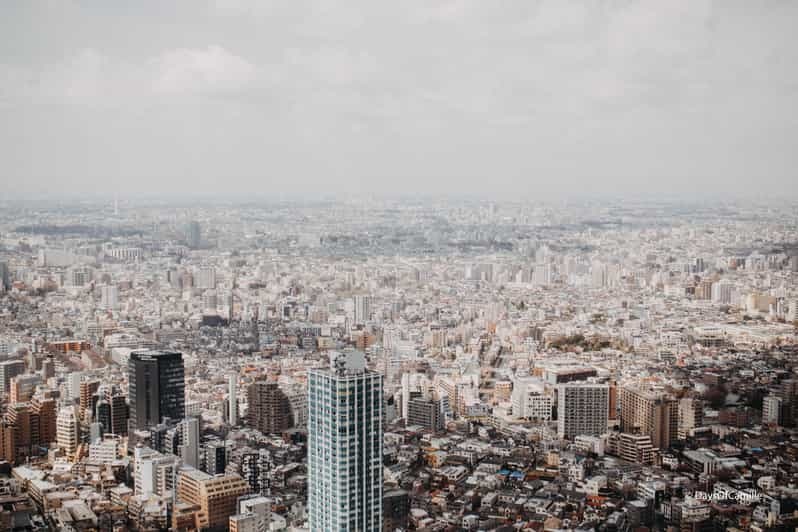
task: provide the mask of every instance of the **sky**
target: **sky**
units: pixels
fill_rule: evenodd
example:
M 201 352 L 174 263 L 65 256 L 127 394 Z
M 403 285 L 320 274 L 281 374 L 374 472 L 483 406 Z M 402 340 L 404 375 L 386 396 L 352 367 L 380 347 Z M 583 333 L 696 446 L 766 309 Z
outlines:
M 463 195 L 514 199 L 645 196 L 798 198 L 798 2 L 770 0 L 521 0 L 296 0 L 136 1 L 5 0 L 0 7 L 0 195 L 11 198 L 104 196 L 235 197 L 390 195 Z

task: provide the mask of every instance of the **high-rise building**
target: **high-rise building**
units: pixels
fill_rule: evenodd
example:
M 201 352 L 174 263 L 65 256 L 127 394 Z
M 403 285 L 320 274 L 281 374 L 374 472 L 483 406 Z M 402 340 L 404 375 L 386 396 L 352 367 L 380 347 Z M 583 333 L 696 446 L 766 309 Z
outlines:
M 81 383 L 82 373 L 78 371 L 74 371 L 67 375 L 67 384 L 66 389 L 68 398 L 72 401 L 77 402 L 80 398 L 80 387 Z
M 238 423 L 238 407 L 237 398 L 238 374 L 230 374 L 228 377 L 228 421 L 231 426 L 236 426 Z
M 382 529 L 383 451 L 383 375 L 367 370 L 364 353 L 357 351 L 341 353 L 331 353 L 331 369 L 314 369 L 309 371 L 308 400 L 308 493 L 309 526 L 312 531 L 346 531 L 350 530 L 377 531 Z
M 105 309 L 116 310 L 119 306 L 119 288 L 115 285 L 103 285 L 101 288 L 101 306 Z
M 74 460 L 76 457 L 80 434 L 79 428 L 78 415 L 74 407 L 70 406 L 61 409 L 58 414 L 56 423 L 57 425 L 57 443 L 64 451 L 70 460 Z
M 216 272 L 214 267 L 210 266 L 205 266 L 200 269 L 196 279 L 196 287 L 200 289 L 215 290 L 216 286 Z M 216 305 L 215 300 L 216 296 L 215 292 L 213 293 L 214 301 L 214 309 Z
M 269 472 L 272 466 L 270 454 L 268 450 L 264 449 L 258 449 L 257 452 L 250 452 L 243 454 L 240 458 L 240 468 L 241 474 L 247 481 L 251 488 L 253 493 L 264 494 L 268 494 L 270 487 L 270 481 Z
M 54 359 L 50 357 L 42 359 L 42 364 L 41 371 L 42 377 L 46 380 L 55 376 L 55 366 Z
M 198 221 L 190 221 L 186 229 L 186 242 L 189 248 L 196 249 L 200 247 L 201 243 L 201 227 Z
M 622 432 L 649 435 L 654 446 L 663 450 L 668 449 L 677 438 L 678 432 L 678 404 L 675 399 L 662 392 L 636 386 L 621 387 L 620 396 L 621 416 L 620 421 Z
M 52 443 L 56 441 L 57 425 L 57 407 L 55 398 L 42 396 L 37 393 L 32 398 L 30 402 L 32 445 L 42 447 L 49 447 Z M 38 451 L 34 454 L 39 454 Z
M 117 435 L 126 435 L 128 430 L 129 412 L 129 408 L 125 397 L 116 387 L 112 387 L 109 391 L 106 397 L 110 408 L 110 428 L 109 433 Z
M 23 360 L 7 360 L 0 363 L 0 393 L 7 393 L 10 389 L 11 379 L 25 372 L 25 365 Z
M 199 468 L 199 458 L 200 444 L 199 439 L 200 435 L 199 418 L 190 417 L 183 420 L 180 424 L 182 435 L 181 439 L 182 443 L 179 447 L 179 453 L 185 464 L 195 468 Z
M 770 394 L 763 399 L 763 404 L 762 423 L 769 424 L 778 425 L 780 421 L 782 406 L 782 399 L 776 395 Z
M 202 450 L 202 470 L 211 475 L 215 475 L 224 473 L 232 452 L 232 443 L 229 441 L 215 440 L 204 444 Z
M 607 432 L 609 412 L 609 386 L 605 384 L 571 383 L 558 385 L 558 433 L 561 438 L 570 439 L 580 435 L 598 436 Z
M 6 291 L 10 290 L 11 286 L 11 281 L 10 270 L 6 261 L 2 261 L 0 264 L 0 292 Z
M 82 381 L 79 385 L 79 412 L 80 418 L 85 420 L 88 414 L 93 414 L 96 401 L 95 402 L 96 394 L 101 382 L 93 379 L 92 381 Z
M 177 456 L 170 454 L 163 454 L 147 447 L 135 447 L 133 451 L 133 470 L 134 490 L 137 495 L 146 495 L 157 494 L 162 496 L 173 489 L 177 470 L 180 464 L 180 460 Z
M 520 378 L 514 383 L 511 395 L 512 411 L 513 417 L 519 419 L 534 419 L 542 421 L 547 421 L 551 419 L 552 415 L 552 397 L 545 393 L 543 382 L 536 378 Z
M 354 307 L 354 322 L 357 324 L 364 324 L 370 317 L 371 297 L 364 295 L 355 295 L 353 299 Z
M 132 351 L 128 362 L 129 384 L 130 426 L 136 429 L 143 429 L 158 424 L 165 418 L 177 420 L 185 418 L 185 380 L 182 354 L 178 352 L 148 350 Z
M 410 400 L 408 406 L 408 416 L 406 422 L 407 426 L 416 425 L 420 426 L 426 431 L 435 433 L 443 430 L 444 426 L 445 418 L 441 401 L 430 398 L 417 397 Z
M 11 382 L 9 392 L 9 401 L 13 403 L 20 402 L 26 402 L 30 400 L 37 386 L 43 382 L 40 374 L 21 374 L 11 379 Z
M 248 425 L 266 434 L 279 433 L 293 426 L 291 416 L 290 401 L 285 393 L 275 381 L 256 381 L 247 388 L 247 400 L 248 404 L 247 417 Z
M 195 505 L 199 508 L 197 515 L 197 526 L 202 530 L 219 528 L 223 529 L 229 525 L 229 518 L 237 513 L 237 502 L 238 498 L 249 493 L 250 489 L 246 481 L 237 475 L 226 475 L 212 476 L 195 469 L 186 469 L 180 472 L 177 484 L 177 498 L 181 501 Z
M 700 399 L 690 398 L 681 398 L 678 404 L 678 439 L 683 440 L 688 438 L 692 430 L 703 425 L 703 403 Z

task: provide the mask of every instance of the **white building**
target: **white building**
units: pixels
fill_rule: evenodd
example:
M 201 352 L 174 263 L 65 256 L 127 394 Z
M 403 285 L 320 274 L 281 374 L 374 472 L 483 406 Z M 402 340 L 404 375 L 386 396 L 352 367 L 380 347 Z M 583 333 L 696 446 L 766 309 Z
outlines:
M 350 530 L 382 530 L 383 448 L 383 375 L 366 369 L 365 355 L 358 351 L 330 354 L 331 369 L 312 369 L 308 375 L 308 492 L 309 526 L 311 530 L 339 531 Z
M 57 443 L 64 451 L 71 460 L 75 458 L 80 436 L 78 417 L 75 407 L 72 406 L 61 409 L 57 415 L 56 424 Z
M 238 413 L 237 394 L 238 378 L 238 374 L 230 374 L 228 377 L 228 419 L 231 426 L 236 426 L 238 422 Z
M 110 438 L 94 443 L 89 446 L 89 460 L 95 462 L 106 464 L 111 463 L 116 460 L 118 456 L 119 442 L 114 438 Z
M 543 382 L 535 378 L 522 378 L 515 381 L 511 397 L 513 417 L 517 419 L 534 419 L 544 421 L 550 420 L 552 416 L 552 396 L 545 394 Z
M 780 418 L 780 411 L 782 403 L 782 399 L 775 395 L 768 395 L 763 400 L 763 406 L 762 423 L 779 424 Z
M 101 288 L 101 307 L 105 309 L 114 310 L 119 309 L 119 290 L 117 286 L 113 285 L 103 285 Z

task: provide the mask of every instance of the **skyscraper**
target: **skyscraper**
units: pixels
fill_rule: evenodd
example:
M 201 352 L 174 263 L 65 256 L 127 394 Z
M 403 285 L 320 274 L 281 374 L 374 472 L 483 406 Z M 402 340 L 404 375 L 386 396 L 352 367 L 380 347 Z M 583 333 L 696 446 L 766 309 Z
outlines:
M 237 425 L 238 421 L 237 389 L 238 379 L 238 374 L 230 374 L 228 377 L 228 406 L 229 410 L 228 415 L 228 420 L 231 426 Z
M 341 353 L 331 353 L 331 369 L 314 369 L 309 372 L 308 398 L 309 416 L 308 422 L 309 502 L 309 526 L 312 531 L 346 531 L 350 530 L 377 531 L 382 529 L 383 447 L 382 423 L 383 419 L 383 375 L 366 369 L 365 356 L 359 350 Z
M 189 248 L 196 249 L 200 247 L 201 241 L 201 227 L 198 221 L 190 221 L 186 229 L 186 242 Z
M 150 350 L 132 351 L 128 362 L 129 384 L 130 426 L 136 429 L 143 429 L 159 423 L 165 418 L 179 420 L 185 418 L 185 388 L 184 367 L 182 353 Z

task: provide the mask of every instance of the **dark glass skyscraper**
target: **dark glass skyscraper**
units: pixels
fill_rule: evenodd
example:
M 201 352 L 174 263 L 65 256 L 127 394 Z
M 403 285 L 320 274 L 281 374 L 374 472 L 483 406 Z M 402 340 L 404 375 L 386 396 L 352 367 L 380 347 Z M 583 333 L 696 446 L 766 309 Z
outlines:
M 158 424 L 165 418 L 179 420 L 185 418 L 185 388 L 184 365 L 181 353 L 164 351 L 145 350 L 132 352 L 128 364 L 129 382 L 130 425 L 134 429 L 143 429 Z

